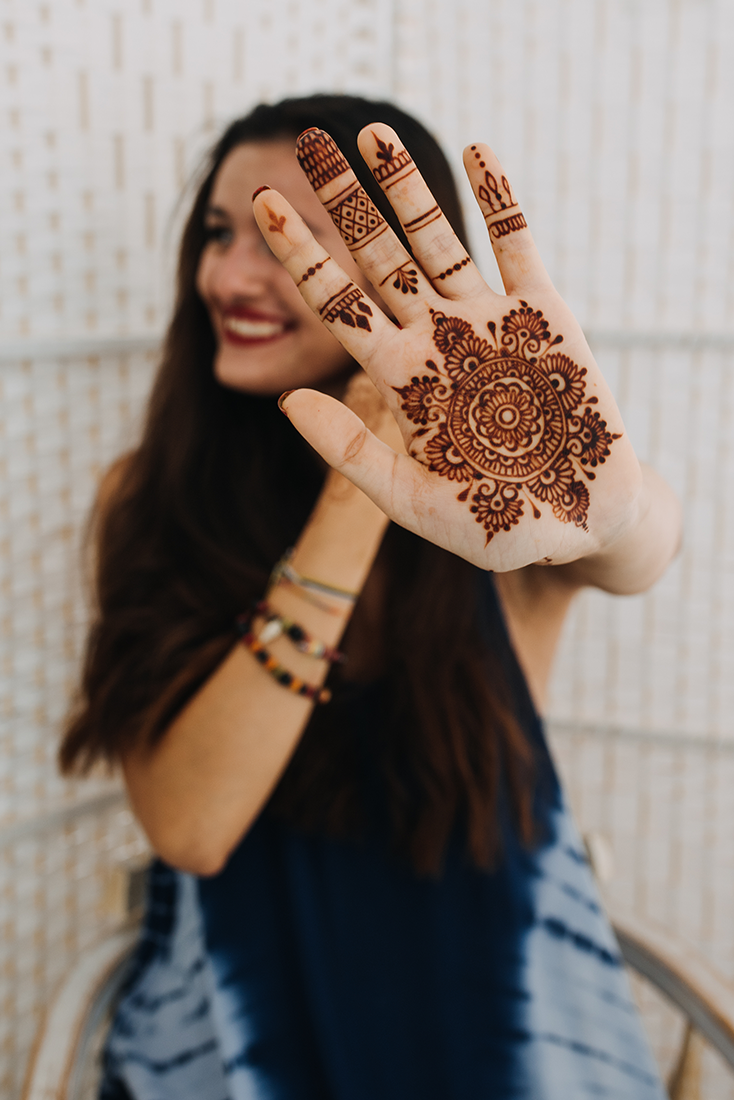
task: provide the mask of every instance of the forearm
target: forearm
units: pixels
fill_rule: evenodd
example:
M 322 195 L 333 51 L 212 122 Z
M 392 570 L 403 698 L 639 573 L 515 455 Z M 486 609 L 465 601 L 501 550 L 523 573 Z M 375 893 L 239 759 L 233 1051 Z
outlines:
M 152 750 L 141 747 L 126 757 L 123 765 L 133 805 L 156 850 L 169 862 L 185 870 L 205 874 L 218 871 L 260 811 L 287 764 L 310 717 L 313 703 L 278 684 L 243 645 L 236 646 L 167 730 L 161 742 Z M 331 473 L 313 514 L 294 551 L 292 565 L 300 572 L 353 592 L 361 591 L 388 523 L 385 516 L 361 492 L 337 474 Z M 310 634 L 336 647 L 350 618 L 351 607 L 346 601 L 330 600 L 331 614 L 306 600 L 297 588 L 278 585 L 269 596 L 273 609 L 303 625 Z M 328 674 L 328 663 L 300 653 L 284 636 L 267 645 L 274 657 L 299 677 L 319 686 Z
M 597 552 L 556 568 L 569 582 L 581 586 L 594 586 L 615 594 L 635 594 L 646 590 L 659 578 L 678 550 L 681 537 L 681 508 L 676 495 L 664 479 L 651 468 L 643 464 L 642 469 L 643 478 L 641 490 L 633 506 L 632 514 L 619 535 L 608 545 Z

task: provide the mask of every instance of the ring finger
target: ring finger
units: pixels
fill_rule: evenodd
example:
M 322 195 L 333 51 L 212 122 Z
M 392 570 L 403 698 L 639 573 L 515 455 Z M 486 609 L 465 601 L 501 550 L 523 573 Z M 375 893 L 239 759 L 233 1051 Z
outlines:
M 397 134 L 385 124 L 376 123 L 363 128 L 358 137 L 359 149 L 378 183 L 386 194 L 401 223 L 416 256 L 434 288 L 444 298 L 457 299 L 469 294 L 488 291 L 487 285 L 448 221 Z

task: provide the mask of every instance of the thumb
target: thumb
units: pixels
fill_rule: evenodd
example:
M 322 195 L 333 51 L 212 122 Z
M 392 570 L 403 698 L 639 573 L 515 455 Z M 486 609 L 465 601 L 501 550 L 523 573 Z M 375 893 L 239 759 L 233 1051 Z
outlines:
M 313 390 L 299 389 L 282 396 L 279 403 L 282 410 L 300 433 L 328 464 L 349 480 L 376 504 L 388 517 L 405 526 L 412 527 L 415 519 L 412 503 L 424 495 L 423 468 L 404 453 L 400 454 L 370 431 L 357 414 L 336 399 Z

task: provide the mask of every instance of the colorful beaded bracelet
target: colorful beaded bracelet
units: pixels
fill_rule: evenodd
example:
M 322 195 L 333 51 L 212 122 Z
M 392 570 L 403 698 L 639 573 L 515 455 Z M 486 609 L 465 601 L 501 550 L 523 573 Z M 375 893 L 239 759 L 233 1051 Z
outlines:
M 304 627 L 285 616 L 275 611 L 266 600 L 261 600 L 255 606 L 255 611 L 266 620 L 266 624 L 259 634 L 260 641 L 266 644 L 283 634 L 287 636 L 296 648 L 301 652 L 318 659 L 324 659 L 331 663 L 343 663 L 346 657 L 343 653 L 310 635 Z
M 311 684 L 296 676 L 278 662 L 253 633 L 249 630 L 241 635 L 242 642 L 253 654 L 255 658 L 276 681 L 290 691 L 320 704 L 324 704 L 330 701 L 332 693 L 330 689 Z

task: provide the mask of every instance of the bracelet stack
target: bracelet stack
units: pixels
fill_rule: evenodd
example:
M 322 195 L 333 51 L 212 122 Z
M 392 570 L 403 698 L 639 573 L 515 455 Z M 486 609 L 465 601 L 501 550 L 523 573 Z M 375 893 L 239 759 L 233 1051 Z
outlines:
M 266 648 L 260 640 L 250 629 L 240 631 L 243 644 L 252 652 L 256 659 L 277 682 L 296 694 L 310 699 L 321 704 L 329 702 L 331 698 L 331 693 L 330 689 L 310 684 L 294 674 L 280 664 Z
M 325 660 L 331 664 L 342 663 L 346 658 L 340 651 L 313 637 L 304 627 L 273 609 L 266 599 L 257 602 L 250 612 L 237 616 L 236 627 L 242 642 L 271 676 L 287 690 L 321 704 L 328 703 L 332 695 L 330 689 L 311 684 L 281 665 L 265 645 L 282 636 L 287 637 L 298 651 L 315 658 Z M 302 597 L 330 614 L 339 613 L 338 609 L 327 603 L 325 599 L 340 600 L 352 605 L 359 594 L 325 584 L 300 574 L 290 565 L 291 549 L 276 566 L 271 575 L 268 593 L 277 585 L 284 583 L 300 588 Z M 255 616 L 261 617 L 265 624 L 257 635 L 252 628 Z
M 287 584 L 300 589 L 300 593 L 303 598 L 321 610 L 331 614 L 341 614 L 342 610 L 325 601 L 329 599 L 353 605 L 358 597 L 358 593 L 338 587 L 329 585 L 301 574 L 292 566 L 291 559 L 293 552 L 293 548 L 289 548 L 272 571 L 268 587 L 269 592 L 278 584 Z
M 266 620 L 266 626 L 260 631 L 259 638 L 261 642 L 267 643 L 284 634 L 289 638 L 296 648 L 301 652 L 318 659 L 324 659 L 331 663 L 342 663 L 345 659 L 344 654 L 310 635 L 301 625 L 273 610 L 265 599 L 256 603 L 255 612 Z

